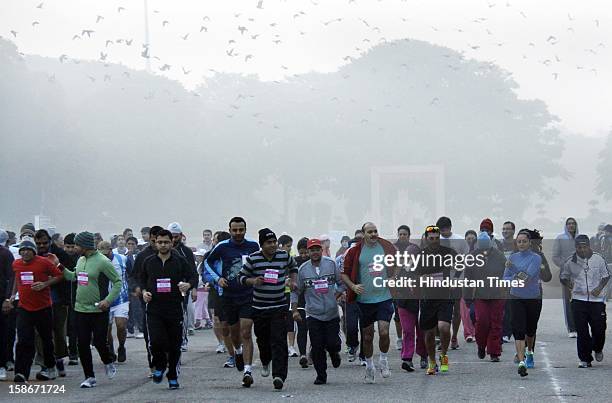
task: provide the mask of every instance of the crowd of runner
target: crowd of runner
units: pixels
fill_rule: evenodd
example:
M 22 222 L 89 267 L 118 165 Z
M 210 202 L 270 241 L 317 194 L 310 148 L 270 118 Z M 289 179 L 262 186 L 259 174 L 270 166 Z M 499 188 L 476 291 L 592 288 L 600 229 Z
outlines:
M 63 236 L 25 223 L 17 234 L 0 229 L 0 293 L 4 297 L 0 317 L 0 381 L 12 378 L 15 383 L 29 382 L 32 365 L 41 366 L 34 378 L 44 381 L 66 376 L 65 365 L 81 365 L 84 377 L 81 388 L 96 387 L 91 346 L 97 350 L 109 380 L 118 373 L 115 364 L 127 361 L 126 338 L 144 339 L 147 355 L 148 375 L 157 385 L 166 377 L 169 389 L 178 389 L 181 355 L 188 351 L 189 336 L 199 329 L 212 329 L 217 340 L 216 353 L 228 355 L 223 367 L 237 368 L 242 388 L 254 385 L 253 362 L 255 343 L 259 352 L 261 377 L 271 377 L 274 390 L 282 390 L 287 377 L 289 357 L 298 357 L 301 368 L 315 367 L 315 386 L 327 383 L 327 359 L 335 369 L 341 365 L 344 342 L 346 359 L 364 366 L 364 383 L 375 383 L 377 376 L 389 378 L 390 330 L 394 324 L 403 371 L 414 372 L 418 367 L 430 376 L 449 371 L 451 351 L 459 348 L 459 329 L 463 322 L 464 342 L 477 344 L 477 357 L 499 363 L 503 345 L 514 339 L 517 374 L 524 378 L 535 365 L 535 342 L 542 305 L 543 284 L 557 275 L 561 284 L 567 335 L 576 339 L 579 368 L 591 367 L 593 361 L 602 362 L 606 325 L 606 305 L 612 258 L 612 225 L 601 224 L 593 238 L 580 233 L 575 218 L 567 218 L 563 232 L 555 238 L 551 254 L 555 268 L 551 268 L 542 249 L 542 236 L 537 230 L 519 229 L 510 221 L 503 223 L 500 240 L 495 237 L 493 221 L 486 219 L 463 235 L 453 233 L 451 219 L 443 216 L 413 237 L 408 225 L 399 226 L 394 241 L 380 238 L 376 224 L 367 222 L 351 236 L 342 237 L 340 249 L 334 255 L 327 235 L 296 240 L 285 234 L 278 236 L 270 228 L 259 229 L 257 241 L 246 238 L 247 224 L 242 217 L 231 217 L 226 231 L 203 230 L 202 243 L 188 248 L 180 223 L 142 228 L 138 239 L 129 228 L 105 241 L 99 233 L 83 232 Z M 378 258 L 400 252 L 412 257 L 402 264 Z M 463 267 L 449 262 L 463 262 L 468 255 L 483 264 Z M 420 287 L 394 287 L 391 282 L 419 281 Z M 453 286 L 451 281 L 482 282 L 485 286 Z M 375 332 L 378 339 L 378 358 L 375 363 Z

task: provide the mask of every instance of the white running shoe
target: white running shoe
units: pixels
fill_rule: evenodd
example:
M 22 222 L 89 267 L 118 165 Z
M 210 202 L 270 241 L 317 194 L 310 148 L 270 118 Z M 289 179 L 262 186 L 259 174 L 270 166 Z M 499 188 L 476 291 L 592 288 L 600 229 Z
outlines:
M 367 368 L 366 366 L 366 369 L 364 379 L 364 383 L 369 384 L 374 384 L 375 382 L 375 368 Z
M 568 334 L 568 338 L 577 338 L 577 332 L 569 332 Z
M 293 346 L 289 346 L 288 349 L 288 353 L 289 357 L 298 357 L 298 354 Z
M 217 354 L 221 354 L 226 352 L 226 349 L 224 344 L 223 343 L 219 343 L 217 346 L 216 351 Z
M 390 372 L 388 360 L 386 358 L 385 360 L 381 360 L 379 361 L 379 365 L 382 377 L 384 378 L 388 378 L 390 376 Z
M 269 364 L 267 365 L 262 365 L 260 373 L 262 377 L 267 377 L 270 375 L 270 371 Z
M 0 381 L 3 381 L 7 379 L 6 369 L 4 367 L 0 367 Z
M 96 378 L 94 377 L 90 377 L 83 381 L 80 385 L 81 388 L 92 388 L 96 386 Z
M 113 379 L 115 376 L 117 371 L 115 366 L 114 363 L 110 363 L 105 365 L 105 371 L 108 378 L 109 379 Z
M 399 337 L 396 341 L 396 349 L 399 351 L 403 350 L 402 349 L 402 339 L 400 338 Z

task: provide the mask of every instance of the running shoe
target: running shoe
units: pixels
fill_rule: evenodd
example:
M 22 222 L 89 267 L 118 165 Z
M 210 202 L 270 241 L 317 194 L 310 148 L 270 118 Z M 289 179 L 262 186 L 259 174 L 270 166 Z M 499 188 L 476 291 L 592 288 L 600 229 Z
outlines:
M 128 332 L 126 338 L 135 338 L 135 335 L 132 331 L 132 333 Z
M 341 364 L 341 357 L 339 353 L 337 352 L 333 352 L 335 353 L 329 353 L 331 361 L 333 368 L 338 368 Z
M 440 371 L 443 372 L 448 372 L 449 368 L 449 360 L 447 355 L 441 355 L 440 358 Z
M 426 373 L 428 375 L 436 375 L 437 369 L 437 364 L 434 362 L 429 362 L 428 365 Z
M 603 351 L 598 351 L 600 352 L 595 352 L 595 358 L 597 362 L 601 362 L 603 359 L 604 358 Z
M 79 364 L 77 356 L 73 356 L 69 358 L 68 365 L 70 366 L 74 366 Z
M 105 365 L 105 372 L 108 378 L 109 379 L 113 379 L 115 376 L 117 371 L 115 366 L 114 363 L 110 363 Z
M 249 371 L 245 372 L 244 373 L 242 381 L 242 386 L 246 388 L 249 388 L 253 383 L 253 378 L 251 372 L 247 372 Z
M 261 367 L 260 375 L 263 377 L 267 377 L 270 375 L 270 371 L 269 364 L 267 365 L 263 365 L 262 363 L 262 369 Z
M 56 362 L 56 366 L 58 373 L 59 377 L 66 377 L 66 372 L 63 359 L 57 359 Z
M 179 389 L 180 386 L 177 380 L 169 380 L 168 382 L 170 391 L 171 390 L 174 390 Z
M 321 385 L 326 384 L 326 379 L 317 376 L 314 382 L 315 385 Z
M 282 389 L 284 385 L 284 381 L 279 377 L 275 377 L 273 381 L 273 383 L 274 389 L 279 391 L 282 390 Z
M 526 355 L 525 364 L 528 369 L 531 369 L 535 367 L 534 359 L 534 355 L 533 352 L 527 352 Z
M 382 377 L 384 378 L 388 378 L 390 376 L 390 372 L 388 360 L 387 359 L 383 359 L 379 361 L 379 365 Z
M 120 363 L 122 363 L 126 361 L 126 351 L 125 346 L 119 346 L 117 352 L 117 361 Z
M 375 383 L 375 368 L 366 368 L 364 379 L 364 382 L 367 384 L 371 384 Z
M 144 334 L 141 332 L 140 332 L 136 334 L 135 338 L 138 339 L 144 339 Z
M 27 383 L 25 376 L 19 373 L 16 373 L 14 377 L 14 383 Z
M 577 332 L 569 332 L 568 334 L 568 338 L 577 338 Z
M 57 378 L 57 371 L 55 367 L 51 368 L 45 368 L 36 374 L 36 379 L 45 381 L 46 380 L 53 380 Z
M 14 362 L 12 361 L 7 361 L 6 364 L 6 370 L 9 371 L 14 371 Z
M 0 381 L 5 381 L 7 378 L 6 369 L 4 367 L 0 367 Z
M 304 355 L 303 354 L 300 358 L 299 363 L 302 369 L 303 368 L 308 368 L 308 360 L 306 356 Z
M 470 335 L 466 337 L 466 341 L 467 343 L 471 343 L 475 342 L 475 337 Z
M 510 336 L 503 336 L 502 338 L 502 342 L 505 343 L 510 343 Z
M 500 362 L 500 356 L 496 355 L 491 355 L 490 357 L 490 361 L 493 362 Z
M 288 356 L 291 357 L 298 357 L 298 354 L 293 346 L 289 346 L 288 349 Z
M 396 341 L 396 350 L 401 351 L 402 349 L 402 338 L 398 338 Z
M 414 366 L 412 360 L 403 360 L 401 367 L 404 370 L 408 372 L 413 372 L 414 370 Z
M 152 378 L 154 383 L 159 384 L 161 383 L 163 379 L 164 371 L 159 370 L 155 370 Z
M 218 343 L 217 347 L 216 348 L 216 353 L 219 354 L 225 353 L 226 351 L 225 345 L 222 343 Z
M 524 362 L 522 361 L 521 361 L 518 366 L 518 374 L 522 377 L 524 377 L 528 375 L 526 366 Z
M 97 382 L 95 377 L 90 377 L 86 379 L 80 384 L 80 388 L 92 388 L 96 386 Z
M 455 350 L 459 348 L 458 341 L 456 337 L 453 337 L 451 340 L 451 345 L 450 345 L 452 350 Z
M 224 368 L 234 368 L 235 366 L 235 361 L 233 356 L 230 356 L 226 361 L 224 364 Z
M 420 368 L 422 369 L 426 369 L 428 365 L 427 359 L 422 357 L 420 361 Z
M 480 359 L 484 359 L 486 356 L 486 347 L 482 346 L 478 346 L 478 358 Z
M 243 354 L 241 353 L 239 354 L 235 354 L 234 359 L 236 367 L 237 370 L 241 372 L 244 370 L 244 361 Z
M 359 357 L 360 366 L 367 366 L 367 364 L 365 358 Z
M 348 352 L 347 350 L 348 357 L 348 361 L 350 362 L 354 362 L 356 359 L 356 348 L 354 347 L 348 347 Z

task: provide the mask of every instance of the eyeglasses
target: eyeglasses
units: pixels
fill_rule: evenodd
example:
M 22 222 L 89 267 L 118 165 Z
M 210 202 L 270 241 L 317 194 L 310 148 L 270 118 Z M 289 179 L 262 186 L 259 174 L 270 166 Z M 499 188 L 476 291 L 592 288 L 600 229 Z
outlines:
M 440 230 L 438 226 L 427 226 L 425 230 L 426 233 L 435 232 L 440 232 Z

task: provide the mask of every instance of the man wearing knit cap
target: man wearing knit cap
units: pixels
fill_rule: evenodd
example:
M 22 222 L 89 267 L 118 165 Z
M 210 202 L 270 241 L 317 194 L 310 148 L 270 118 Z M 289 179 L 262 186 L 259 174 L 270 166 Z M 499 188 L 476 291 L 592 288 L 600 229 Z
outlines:
M 602 256 L 592 251 L 589 239 L 586 235 L 578 235 L 575 239 L 575 253 L 566 260 L 560 272 L 560 281 L 571 290 L 571 308 L 577 333 L 577 347 L 579 359 L 579 368 L 591 367 L 593 359 L 592 352 L 595 352 L 595 360 L 600 363 L 603 359 L 603 349 L 605 341 L 606 323 L 606 286 L 610 278 L 610 271 Z
M 56 379 L 57 374 L 52 335 L 53 324 L 52 305 L 49 287 L 63 280 L 61 273 L 57 266 L 59 262 L 55 256 L 53 261 L 37 255 L 36 245 L 30 239 L 23 239 L 18 247 L 21 258 L 13 262 L 13 269 L 15 276 L 10 302 L 14 301 L 17 291 L 19 295 L 19 303 L 17 313 L 17 328 L 18 340 L 16 348 L 15 376 L 13 381 L 23 383 L 28 381 L 35 350 L 35 329 L 41 337 L 45 369 L 41 372 L 46 380 Z
M 490 238 L 492 242 L 492 246 L 496 247 L 500 250 L 502 250 L 503 246 L 500 241 L 494 238 L 494 226 L 492 221 L 490 218 L 487 218 L 483 219 L 480 225 L 480 231 L 483 231 L 487 233 Z
M 76 298 L 76 293 L 77 285 L 76 281 L 66 282 L 70 284 L 70 303 L 67 326 L 69 357 L 68 365 L 78 365 L 78 355 L 77 332 L 77 328 L 74 307 L 74 302 Z M 64 239 L 64 249 L 69 259 L 69 264 L 64 267 L 75 267 L 80 256 L 77 254 L 75 242 L 76 233 L 68 233 Z
M 79 259 L 74 272 L 62 266 L 64 275 L 67 280 L 77 280 L 76 302 L 75 306 L 78 337 L 78 351 L 84 373 L 86 379 L 80 384 L 81 388 L 88 388 L 95 387 L 97 382 L 94 373 L 90 346 L 93 332 L 93 344 L 96 348 L 105 366 L 106 375 L 110 379 L 114 378 L 116 371 L 107 341 L 107 332 L 109 320 L 108 309 L 118 296 L 122 286 L 122 280 L 109 260 L 97 250 L 94 235 L 90 232 L 81 232 L 75 238 L 76 251 L 83 256 Z
M 276 390 L 282 389 L 287 376 L 288 358 L 287 335 L 287 328 L 288 302 L 284 292 L 286 282 L 291 276 L 293 282 L 297 273 L 297 264 L 287 251 L 278 248 L 277 238 L 274 232 L 268 228 L 259 230 L 259 242 L 261 250 L 251 254 L 247 258 L 240 272 L 240 283 L 249 287 L 253 287 L 253 316 L 254 328 L 263 368 L 262 375 L 267 376 L 270 362 L 272 362 L 273 385 Z M 251 373 L 251 363 L 245 366 L 243 381 L 243 387 L 249 387 L 254 382 Z

